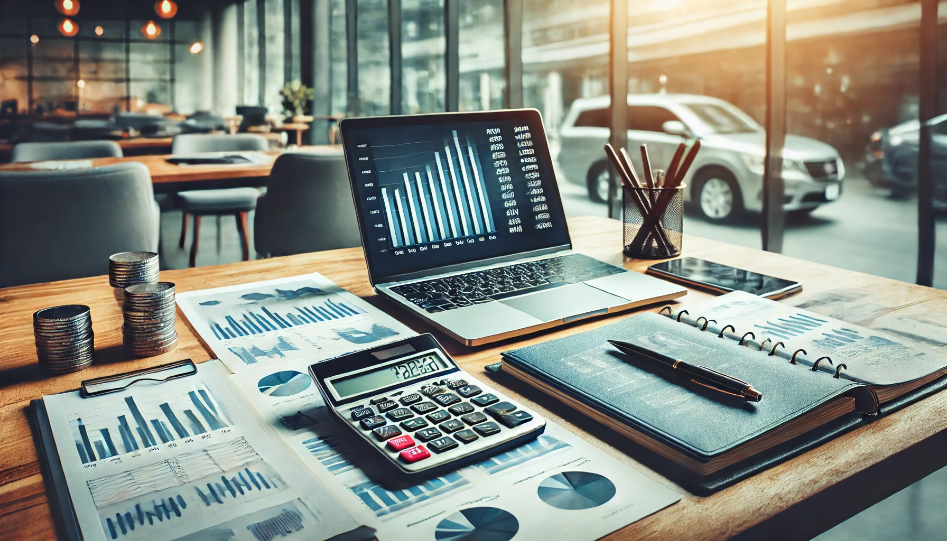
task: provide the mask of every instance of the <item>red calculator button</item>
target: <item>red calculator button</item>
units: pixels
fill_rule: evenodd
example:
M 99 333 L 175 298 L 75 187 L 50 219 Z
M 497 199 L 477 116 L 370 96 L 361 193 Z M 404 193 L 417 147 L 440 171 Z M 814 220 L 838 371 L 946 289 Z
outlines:
M 400 455 L 403 460 L 408 463 L 416 462 L 430 457 L 431 455 L 429 451 L 423 446 L 419 446 L 401 451 Z
M 413 447 L 415 444 L 415 442 L 411 436 L 407 435 L 403 435 L 388 440 L 387 445 L 390 450 L 396 451 L 400 451 L 409 447 Z

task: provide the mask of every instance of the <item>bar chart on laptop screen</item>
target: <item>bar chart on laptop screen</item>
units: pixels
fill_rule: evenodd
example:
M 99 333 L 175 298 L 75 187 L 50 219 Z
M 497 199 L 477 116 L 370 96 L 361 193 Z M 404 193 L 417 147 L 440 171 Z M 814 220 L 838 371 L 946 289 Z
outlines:
M 409 141 L 392 141 L 372 146 L 380 203 L 390 248 L 396 248 L 487 235 L 497 231 L 492 210 L 491 191 L 487 182 L 496 183 L 495 175 L 509 172 L 503 152 L 491 151 L 490 134 L 485 130 L 467 133 L 453 129 L 418 132 L 419 140 Z M 499 146 L 493 142 L 494 150 Z

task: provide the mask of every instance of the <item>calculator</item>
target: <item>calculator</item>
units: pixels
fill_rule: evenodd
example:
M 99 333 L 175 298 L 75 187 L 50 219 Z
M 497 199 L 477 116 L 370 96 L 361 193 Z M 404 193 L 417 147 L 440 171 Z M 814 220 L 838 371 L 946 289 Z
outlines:
M 481 460 L 537 437 L 545 430 L 545 420 L 535 412 L 473 378 L 457 366 L 432 335 L 425 334 L 311 365 L 309 369 L 328 407 L 338 418 L 405 474 L 430 474 L 455 469 L 466 463 Z

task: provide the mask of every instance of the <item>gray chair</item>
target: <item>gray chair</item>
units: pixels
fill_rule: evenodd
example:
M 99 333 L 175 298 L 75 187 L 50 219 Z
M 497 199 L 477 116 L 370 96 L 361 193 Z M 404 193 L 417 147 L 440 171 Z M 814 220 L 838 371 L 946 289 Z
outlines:
M 15 145 L 12 151 L 12 162 L 29 162 L 47 160 L 85 159 L 108 157 L 123 157 L 122 149 L 116 142 L 112 141 L 98 140 L 100 141 L 50 142 L 26 142 Z
M 141 163 L 125 163 L 84 170 L 21 172 L 0 172 L 0 288 L 25 284 L 100 275 L 108 273 L 108 257 L 116 252 L 129 251 L 158 251 L 160 214 L 154 199 L 149 169 Z
M 194 215 L 193 239 L 188 263 L 191 267 L 195 267 L 199 243 L 201 218 L 205 215 L 231 215 L 235 217 L 243 249 L 243 260 L 249 260 L 249 247 L 247 227 L 247 213 L 255 208 L 260 191 L 253 188 L 232 188 L 227 189 L 183 191 L 177 194 L 183 211 L 182 228 L 179 246 L 184 249 L 188 225 L 188 216 Z M 260 151 L 268 149 L 268 141 L 263 136 L 250 134 L 228 135 L 184 134 L 174 137 L 172 144 L 172 154 L 180 155 L 207 152 L 236 151 Z
M 321 149 L 317 152 L 293 153 L 282 154 L 275 162 L 269 178 L 267 194 L 258 200 L 254 224 L 254 242 L 257 253 L 264 257 L 279 256 L 333 249 L 361 246 L 361 242 L 343 154 L 341 150 Z

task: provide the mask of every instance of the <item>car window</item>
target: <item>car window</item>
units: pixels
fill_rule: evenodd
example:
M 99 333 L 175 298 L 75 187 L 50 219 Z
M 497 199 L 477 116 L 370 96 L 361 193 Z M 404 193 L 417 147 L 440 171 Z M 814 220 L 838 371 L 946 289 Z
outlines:
M 593 109 L 582 111 L 578 116 L 574 125 L 577 127 L 601 127 L 605 128 L 609 127 L 609 120 L 610 108 L 603 108 L 601 109 Z
M 684 105 L 689 109 L 710 129 L 712 133 L 722 134 L 737 133 L 747 133 L 760 131 L 759 127 L 750 124 L 732 112 L 719 105 L 710 103 L 685 103 Z
M 932 126 L 932 132 L 936 135 L 947 135 L 947 121 L 942 121 Z
M 667 121 L 680 121 L 679 117 L 669 110 L 663 107 L 657 106 L 628 106 L 628 129 L 632 130 L 656 132 L 663 132 L 663 124 Z

